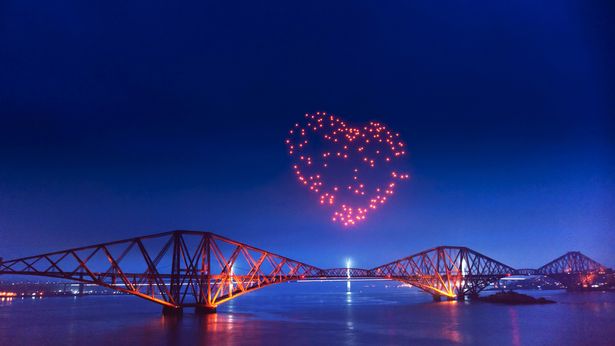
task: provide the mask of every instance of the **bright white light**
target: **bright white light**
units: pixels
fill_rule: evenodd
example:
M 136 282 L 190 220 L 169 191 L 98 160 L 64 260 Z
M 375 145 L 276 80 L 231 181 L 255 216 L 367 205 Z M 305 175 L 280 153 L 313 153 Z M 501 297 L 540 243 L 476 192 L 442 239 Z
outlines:
M 349 280 L 351 276 L 350 276 L 351 260 L 349 257 L 346 261 L 347 277 Z

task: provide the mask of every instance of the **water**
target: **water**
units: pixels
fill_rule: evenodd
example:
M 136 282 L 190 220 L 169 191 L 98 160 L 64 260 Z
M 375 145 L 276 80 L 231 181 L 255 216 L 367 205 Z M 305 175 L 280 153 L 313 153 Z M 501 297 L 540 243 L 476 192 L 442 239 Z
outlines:
M 353 282 L 349 292 L 346 282 L 308 283 L 289 283 L 265 288 L 248 294 L 219 307 L 217 314 L 201 316 L 194 315 L 190 308 L 181 318 L 161 316 L 161 306 L 130 296 L 95 296 L 75 298 L 57 297 L 34 299 L 29 298 L 0 302 L 0 345 L 175 345 L 213 344 L 218 345 L 357 345 L 369 344 L 382 345 L 576 345 L 615 345 L 615 292 L 570 293 L 563 291 L 529 291 L 531 295 L 548 297 L 559 303 L 549 305 L 511 306 L 474 302 L 432 302 L 431 297 L 413 288 L 399 287 L 395 282 Z

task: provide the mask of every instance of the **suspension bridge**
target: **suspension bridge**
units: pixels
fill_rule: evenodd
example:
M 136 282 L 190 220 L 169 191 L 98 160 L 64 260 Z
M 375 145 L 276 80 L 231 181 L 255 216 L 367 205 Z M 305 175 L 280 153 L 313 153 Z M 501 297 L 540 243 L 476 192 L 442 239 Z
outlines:
M 467 247 L 453 246 L 439 246 L 371 269 L 351 268 L 337 268 L 323 269 L 257 248 L 210 232 L 190 231 L 173 231 L 58 251 L 16 259 L 0 260 L 0 274 L 39 276 L 70 280 L 84 284 L 93 284 L 136 296 L 162 305 L 164 314 L 182 313 L 183 308 L 194 307 L 197 313 L 214 313 L 217 306 L 245 294 L 270 285 L 300 280 L 361 279 L 379 279 L 394 280 L 410 284 L 433 296 L 434 300 L 449 299 L 463 300 L 477 295 L 489 285 L 510 275 L 543 275 L 555 278 L 571 289 L 585 287 L 612 270 L 578 252 L 569 252 L 537 269 L 516 269 Z

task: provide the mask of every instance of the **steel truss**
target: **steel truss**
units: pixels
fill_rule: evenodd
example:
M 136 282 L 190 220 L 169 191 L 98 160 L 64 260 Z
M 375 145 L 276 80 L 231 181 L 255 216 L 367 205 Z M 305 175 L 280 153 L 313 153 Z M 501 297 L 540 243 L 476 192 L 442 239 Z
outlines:
M 1 262 L 0 273 L 32 275 L 67 279 L 84 283 L 94 284 L 141 297 L 172 309 L 191 306 L 213 311 L 217 305 L 249 292 L 269 285 L 321 275 L 321 269 L 208 232 L 176 231 L 60 251 Z
M 574 252 L 569 252 L 559 257 L 536 270 L 536 274 L 548 276 L 563 283 L 570 290 L 586 288 L 595 282 L 598 277 L 605 274 L 608 270 L 606 267 L 581 253 L 576 251 Z
M 437 300 L 442 296 L 450 298 L 463 298 L 467 295 L 476 295 L 487 286 L 505 276 L 511 275 L 514 269 L 508 266 L 470 249 L 465 247 L 443 246 L 424 251 L 414 255 L 371 269 L 375 276 L 381 276 L 411 284 L 434 296 Z
M 476 295 L 490 284 L 508 275 L 546 275 L 568 280 L 568 285 L 589 283 L 593 275 L 604 274 L 605 267 L 578 252 L 570 252 L 538 269 L 515 269 L 466 247 L 444 246 L 427 250 L 372 269 L 350 268 L 323 269 L 282 256 L 209 232 L 187 231 L 175 231 L 99 244 L 4 261 L 0 258 L 0 274 L 32 275 L 71 280 L 84 284 L 93 284 L 140 297 L 164 306 L 165 312 L 179 312 L 184 307 L 193 307 L 202 312 L 214 312 L 218 305 L 252 291 L 271 285 L 290 281 L 362 278 L 395 280 L 413 285 L 439 299 L 443 297 L 458 299 Z

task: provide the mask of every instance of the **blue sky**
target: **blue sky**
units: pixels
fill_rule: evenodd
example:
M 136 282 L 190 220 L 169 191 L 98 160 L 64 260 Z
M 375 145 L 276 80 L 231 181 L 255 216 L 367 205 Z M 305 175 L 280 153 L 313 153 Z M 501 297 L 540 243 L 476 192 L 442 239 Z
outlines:
M 122 3 L 65 1 L 53 4 L 7 1 L 0 12 L 0 238 L 0 256 L 7 258 L 174 229 L 208 230 L 322 267 L 342 266 L 349 256 L 357 266 L 370 267 L 438 245 L 465 245 L 515 267 L 537 267 L 569 250 L 579 250 L 606 264 L 614 266 L 615 216 L 615 113 L 615 13 L 609 1 L 511 2 L 386 3 L 371 1 L 246 3 L 185 2 L 180 4 L 145 1 Z M 375 119 L 399 131 L 408 145 L 411 180 L 399 187 L 393 199 L 366 222 L 350 230 L 330 222 L 329 212 L 318 206 L 318 200 L 295 183 L 284 145 L 285 132 L 306 112 L 330 111 L 357 125 Z

